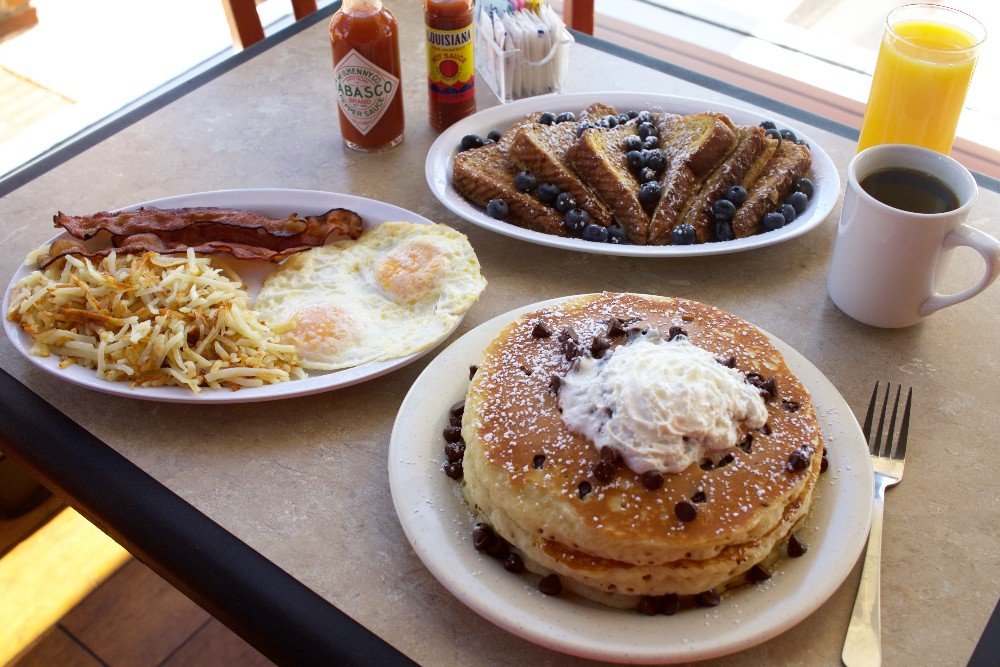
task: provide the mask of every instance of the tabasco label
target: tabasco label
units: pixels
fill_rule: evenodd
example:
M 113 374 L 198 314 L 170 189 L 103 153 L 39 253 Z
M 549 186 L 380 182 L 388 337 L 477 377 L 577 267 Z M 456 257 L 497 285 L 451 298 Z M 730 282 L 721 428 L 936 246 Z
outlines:
M 352 50 L 334 66 L 339 106 L 348 120 L 364 136 L 380 121 L 398 91 L 400 79 L 363 57 L 356 50 Z
M 429 94 L 432 100 L 446 103 L 464 101 L 474 96 L 474 74 L 475 68 L 473 44 L 473 23 L 466 27 L 458 30 L 441 30 L 427 26 L 427 52 L 429 83 Z

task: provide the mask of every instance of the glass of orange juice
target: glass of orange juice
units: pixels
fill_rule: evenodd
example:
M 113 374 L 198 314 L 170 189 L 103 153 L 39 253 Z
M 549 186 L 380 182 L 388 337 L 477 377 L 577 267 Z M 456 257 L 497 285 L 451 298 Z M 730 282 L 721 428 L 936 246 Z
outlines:
M 858 152 L 876 144 L 897 143 L 918 145 L 946 154 L 950 153 L 968 88 L 977 60 L 979 47 L 987 35 L 982 24 L 967 13 L 939 5 L 913 4 L 899 7 L 888 14 L 879 51 L 870 94 L 859 139 Z

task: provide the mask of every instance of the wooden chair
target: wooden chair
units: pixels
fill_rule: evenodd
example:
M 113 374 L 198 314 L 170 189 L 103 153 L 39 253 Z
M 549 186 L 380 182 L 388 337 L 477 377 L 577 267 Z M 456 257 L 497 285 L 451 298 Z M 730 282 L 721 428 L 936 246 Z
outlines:
M 592 35 L 594 31 L 594 0 L 563 0 L 563 21 L 572 29 Z
M 221 0 L 230 26 L 235 50 L 242 50 L 264 39 L 264 30 L 256 6 L 256 0 Z M 316 0 L 291 0 L 295 19 L 299 20 L 317 10 Z

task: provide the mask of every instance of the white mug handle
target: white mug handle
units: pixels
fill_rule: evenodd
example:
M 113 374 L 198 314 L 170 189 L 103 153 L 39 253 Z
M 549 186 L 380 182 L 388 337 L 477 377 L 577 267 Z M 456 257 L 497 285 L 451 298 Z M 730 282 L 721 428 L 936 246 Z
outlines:
M 975 228 L 961 224 L 945 238 L 944 247 L 966 246 L 975 250 L 982 256 L 986 263 L 986 270 L 983 276 L 975 285 L 957 293 L 948 295 L 934 294 L 921 304 L 920 315 L 925 316 L 944 308 L 968 300 L 981 292 L 995 280 L 1000 274 L 1000 241 L 985 233 Z

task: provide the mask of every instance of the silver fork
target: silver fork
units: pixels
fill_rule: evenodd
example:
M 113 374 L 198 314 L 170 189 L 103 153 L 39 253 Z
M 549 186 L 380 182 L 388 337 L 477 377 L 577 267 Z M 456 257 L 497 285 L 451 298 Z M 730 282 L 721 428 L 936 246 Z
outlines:
M 863 430 L 871 452 L 874 471 L 875 493 L 872 521 L 862 575 L 842 653 L 842 661 L 848 667 L 877 666 L 881 664 L 880 632 L 880 577 L 882 531 L 885 490 L 901 481 L 903 474 L 913 388 L 908 389 L 897 442 L 893 441 L 902 387 L 898 385 L 885 439 L 883 439 L 883 428 L 891 391 L 891 383 L 887 383 L 881 403 L 881 408 L 875 437 L 871 436 L 872 422 L 879 399 L 879 382 L 876 381 L 866 416 Z

